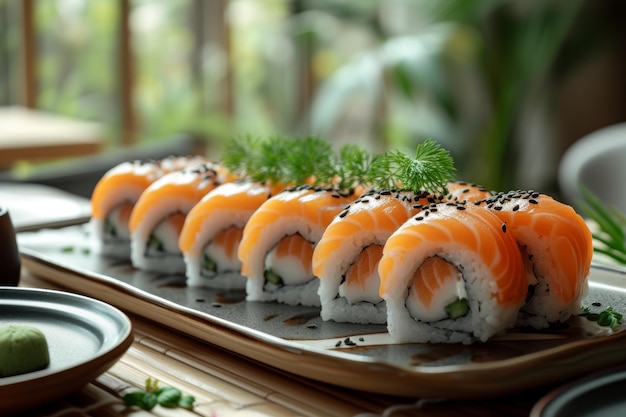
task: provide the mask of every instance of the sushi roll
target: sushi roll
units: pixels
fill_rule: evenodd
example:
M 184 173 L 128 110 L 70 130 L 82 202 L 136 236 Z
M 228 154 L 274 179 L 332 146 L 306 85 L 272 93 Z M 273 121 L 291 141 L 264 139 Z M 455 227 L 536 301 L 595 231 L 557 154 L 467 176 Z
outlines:
M 502 220 L 490 211 L 471 203 L 448 202 L 428 206 L 397 229 L 386 242 L 378 270 L 381 279 L 380 294 L 387 304 L 387 327 L 392 338 L 397 342 L 468 343 L 483 341 L 515 325 L 520 307 L 524 304 L 527 291 L 527 282 L 523 272 L 521 255 L 515 240 Z
M 248 180 L 242 180 L 220 185 L 203 197 L 188 213 L 180 235 L 179 244 L 186 266 L 187 285 L 224 289 L 245 289 L 246 278 L 241 275 L 241 263 L 237 254 L 244 227 L 254 212 L 269 198 L 285 188 L 281 183 L 271 186 Z
M 516 240 L 523 255 L 528 283 L 528 298 L 521 310 L 518 326 L 528 325 L 537 328 L 546 328 L 552 323 L 563 322 L 580 312 L 582 297 L 586 294 L 588 277 L 593 253 L 592 235 L 583 218 L 570 206 L 562 203 L 547 195 L 532 191 L 511 191 L 497 194 L 481 203 L 502 220 L 506 225 L 507 229 Z
M 319 284 L 312 271 L 312 259 L 314 247 L 319 241 L 324 231 L 338 213 L 358 197 L 358 193 L 342 193 L 330 187 L 305 186 L 289 188 L 270 198 L 259 207 L 250 218 L 244 229 L 238 252 L 241 263 L 241 272 L 247 279 L 246 285 L 247 301 L 276 301 L 291 305 L 320 306 L 320 301 L 317 292 Z
M 382 249 L 389 236 L 411 217 L 421 211 L 422 207 L 434 203 L 437 199 L 427 192 L 417 194 L 407 190 L 403 191 L 387 189 L 367 192 L 339 214 L 326 229 L 313 253 L 313 272 L 320 280 L 319 291 L 322 319 L 343 322 L 384 324 L 388 318 L 385 303 L 379 294 L 380 278 L 378 274 L 378 263 L 382 255 Z
M 313 259 L 313 271 L 320 280 L 319 294 L 321 303 L 321 319 L 344 322 L 384 324 L 387 319 L 386 303 L 379 294 L 380 278 L 378 272 L 378 263 L 382 255 L 382 250 L 389 236 L 410 218 L 420 212 L 424 207 L 444 200 L 444 194 L 451 199 L 456 197 L 447 185 L 463 194 L 471 195 L 463 190 L 470 187 L 467 183 L 457 183 L 449 180 L 453 173 L 451 156 L 433 142 L 425 142 L 417 146 L 415 159 L 400 153 L 390 153 L 373 160 L 371 171 L 377 173 L 371 182 L 375 185 L 404 184 L 404 189 L 375 189 L 365 194 L 339 214 L 327 228 L 315 249 Z M 428 188 L 432 191 L 421 191 Z M 472 196 L 480 195 L 472 192 Z
M 206 194 L 220 184 L 234 180 L 232 174 L 220 164 L 207 162 L 182 170 L 169 173 L 164 175 L 152 184 L 141 194 L 130 215 L 129 224 L 131 243 L 131 260 L 134 267 L 138 269 L 166 273 L 185 273 L 185 265 L 179 246 L 179 237 L 187 214 Z
M 242 179 L 238 181 L 221 185 L 210 192 L 189 212 L 182 229 L 179 243 L 186 265 L 187 284 L 191 286 L 201 286 L 224 289 L 245 289 L 247 279 L 241 275 L 241 262 L 238 257 L 238 249 L 243 233 L 243 228 L 256 210 L 271 197 L 284 190 L 288 184 L 300 184 L 310 182 L 313 174 L 318 173 L 320 164 L 327 164 L 326 160 L 315 155 L 331 155 L 331 149 L 328 142 L 314 137 L 299 139 L 274 136 L 262 141 L 254 137 L 235 138 L 227 144 L 222 157 L 223 163 L 233 172 L 237 172 Z
M 130 233 L 128 225 L 130 214 L 136 202 L 143 191 L 156 180 L 167 173 L 180 170 L 186 167 L 204 162 L 206 158 L 199 156 L 172 156 L 159 160 L 140 161 L 142 160 L 127 161 L 119 164 L 107 171 L 94 187 L 91 198 L 90 237 L 94 253 L 126 260 L 130 259 Z

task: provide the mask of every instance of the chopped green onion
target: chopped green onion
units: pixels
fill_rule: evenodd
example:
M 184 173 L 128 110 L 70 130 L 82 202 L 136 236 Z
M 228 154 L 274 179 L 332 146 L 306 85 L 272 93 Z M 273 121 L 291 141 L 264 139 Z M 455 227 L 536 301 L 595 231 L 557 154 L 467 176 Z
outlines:
M 584 307 L 579 315 L 588 319 L 588 320 L 597 322 L 600 326 L 614 328 L 621 324 L 623 319 L 623 315 L 617 312 L 611 307 L 609 307 L 605 310 L 599 313 L 590 312 L 592 310 L 588 307 Z

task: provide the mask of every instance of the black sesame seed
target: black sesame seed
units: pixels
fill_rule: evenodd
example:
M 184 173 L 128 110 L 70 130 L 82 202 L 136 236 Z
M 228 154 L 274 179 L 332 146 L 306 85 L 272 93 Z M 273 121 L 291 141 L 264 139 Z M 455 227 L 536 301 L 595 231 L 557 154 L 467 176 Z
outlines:
M 505 234 L 506 232 L 506 223 L 503 223 L 502 226 L 502 230 Z

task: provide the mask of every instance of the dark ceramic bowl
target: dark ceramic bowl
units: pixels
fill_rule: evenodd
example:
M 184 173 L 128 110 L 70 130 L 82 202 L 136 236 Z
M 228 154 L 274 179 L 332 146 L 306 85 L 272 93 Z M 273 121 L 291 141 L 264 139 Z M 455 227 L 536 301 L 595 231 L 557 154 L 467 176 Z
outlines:
M 17 286 L 19 282 L 21 267 L 20 258 L 15 233 L 8 209 L 5 207 L 0 206 L 0 286 Z

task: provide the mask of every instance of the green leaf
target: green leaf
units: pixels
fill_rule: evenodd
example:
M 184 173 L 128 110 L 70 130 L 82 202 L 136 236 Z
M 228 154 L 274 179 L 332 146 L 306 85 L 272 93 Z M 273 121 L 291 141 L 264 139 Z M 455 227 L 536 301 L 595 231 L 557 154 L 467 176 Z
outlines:
M 144 396 L 143 396 L 140 404 L 138 404 L 140 407 L 146 410 L 150 410 L 156 406 L 158 402 L 156 394 L 153 392 L 146 392 Z
M 182 396 L 181 391 L 175 388 L 171 387 L 165 387 L 160 389 L 155 393 L 157 397 L 158 404 L 162 406 L 172 408 L 177 406 Z
M 183 396 L 179 389 L 171 387 L 159 387 L 157 379 L 147 378 L 145 382 L 145 390 L 137 391 L 126 394 L 123 398 L 124 403 L 129 407 L 136 406 L 146 410 L 150 410 L 158 404 L 164 407 L 170 408 L 181 407 L 191 409 L 195 400 L 192 396 Z
M 608 207 L 603 203 L 588 189 L 583 185 L 579 183 L 579 189 L 584 200 L 580 205 L 583 213 L 597 224 L 599 230 L 592 233 L 594 240 L 594 251 L 608 256 L 617 262 L 626 265 L 626 216 L 614 207 Z
M 143 399 L 147 392 L 143 391 L 135 391 L 124 395 L 123 400 L 126 405 L 130 407 L 131 406 L 141 406 L 143 403 Z
M 189 409 L 193 408 L 193 405 L 195 401 L 195 397 L 188 395 L 182 395 L 178 403 L 178 406 L 182 408 Z

